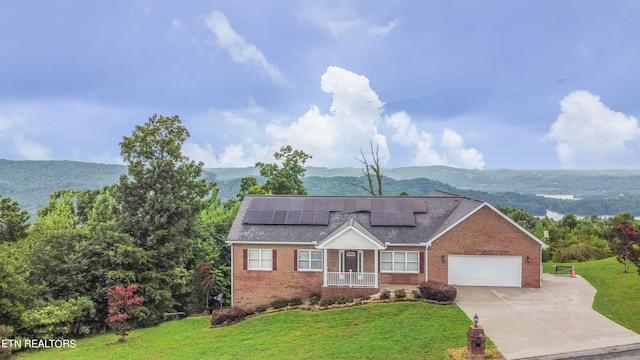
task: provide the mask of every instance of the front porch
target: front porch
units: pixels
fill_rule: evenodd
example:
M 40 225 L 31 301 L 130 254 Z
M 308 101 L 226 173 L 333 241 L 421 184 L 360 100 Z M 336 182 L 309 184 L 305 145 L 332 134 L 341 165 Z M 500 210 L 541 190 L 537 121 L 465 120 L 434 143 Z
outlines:
M 377 278 L 376 273 L 355 272 L 343 272 L 326 272 L 326 279 L 323 286 L 359 287 L 372 288 L 377 287 Z

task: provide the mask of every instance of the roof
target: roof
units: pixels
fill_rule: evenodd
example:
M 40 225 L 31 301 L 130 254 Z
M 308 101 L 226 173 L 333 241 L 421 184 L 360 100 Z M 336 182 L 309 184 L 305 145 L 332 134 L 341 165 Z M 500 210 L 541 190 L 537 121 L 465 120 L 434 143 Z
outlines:
M 328 238 L 346 224 L 357 223 L 359 228 L 390 245 L 425 245 L 485 205 L 487 203 L 457 195 L 439 191 L 435 191 L 424 197 L 391 196 L 379 197 L 259 195 L 249 195 L 245 196 L 227 239 L 231 243 L 279 243 L 316 244 Z

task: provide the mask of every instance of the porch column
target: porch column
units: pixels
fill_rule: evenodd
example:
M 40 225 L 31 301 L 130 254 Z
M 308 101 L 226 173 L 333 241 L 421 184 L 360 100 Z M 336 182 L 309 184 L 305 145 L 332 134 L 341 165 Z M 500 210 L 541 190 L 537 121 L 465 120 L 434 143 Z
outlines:
M 326 248 L 324 248 L 323 251 L 324 266 L 323 269 L 323 286 L 327 286 L 328 276 L 327 271 L 328 273 L 328 260 L 327 256 L 328 252 Z
M 375 282 L 374 287 L 378 288 L 378 280 L 379 272 L 378 265 L 379 261 L 378 260 L 379 255 L 379 251 L 377 248 L 374 252 L 374 276 Z

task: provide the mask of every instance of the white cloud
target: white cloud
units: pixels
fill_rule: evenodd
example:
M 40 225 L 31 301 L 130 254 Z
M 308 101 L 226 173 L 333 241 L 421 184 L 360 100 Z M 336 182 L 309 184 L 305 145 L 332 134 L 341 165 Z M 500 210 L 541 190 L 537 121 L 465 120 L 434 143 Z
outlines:
M 600 97 L 587 91 L 574 91 L 560 101 L 561 111 L 555 122 L 551 126 L 550 132 L 546 134 L 545 139 L 557 141 L 556 150 L 557 155 L 562 164 L 567 167 L 584 168 L 607 168 L 636 167 L 638 154 L 634 154 L 634 150 L 626 145 L 640 139 L 640 129 L 636 118 L 612 110 L 601 102 Z
M 465 148 L 463 138 L 456 132 L 449 129 L 445 130 L 440 140 L 436 141 L 430 133 L 418 129 L 406 112 L 399 112 L 383 117 L 384 104 L 370 85 L 368 77 L 331 65 L 321 77 L 321 90 L 332 97 L 330 108 L 325 111 L 314 105 L 296 120 L 290 121 L 285 118 L 272 117 L 269 123 L 265 126 L 262 139 L 255 133 L 260 131 L 258 124 L 252 117 L 251 106 L 241 114 L 232 112 L 220 112 L 223 123 L 214 123 L 217 128 L 233 128 L 252 133 L 241 142 L 226 146 L 221 153 L 214 151 L 214 146 L 207 144 L 203 145 L 193 142 L 185 145 L 185 154 L 194 160 L 203 161 L 207 167 L 241 167 L 252 166 L 258 161 L 272 162 L 274 153 L 284 144 L 303 151 L 314 157 L 306 164 L 325 167 L 361 166 L 357 159 L 361 156 L 360 148 L 368 155 L 370 140 L 377 146 L 381 165 L 387 164 L 391 156 L 386 136 L 379 130 L 383 124 L 394 131 L 391 141 L 414 151 L 413 165 L 447 165 L 471 168 L 484 168 L 483 156 L 474 148 Z M 260 139 L 262 146 L 257 144 L 253 139 Z
M 399 22 L 397 19 L 389 22 L 385 25 L 372 24 L 368 19 L 359 18 L 356 11 L 345 6 L 336 6 L 328 7 L 316 3 L 315 6 L 306 6 L 301 10 L 296 13 L 303 23 L 310 24 L 326 31 L 336 38 L 341 39 L 353 33 L 369 35 L 385 35 L 395 28 Z
M 38 144 L 32 141 L 25 139 L 24 134 L 20 133 L 13 137 L 13 142 L 15 150 L 23 157 L 28 160 L 51 160 L 51 153 L 50 149 L 44 146 Z
M 392 137 L 392 141 L 406 147 L 414 147 L 415 154 L 412 165 L 420 166 L 437 165 L 445 165 L 461 167 L 482 169 L 485 165 L 482 154 L 474 148 L 468 149 L 464 148 L 464 142 L 462 137 L 456 132 L 450 129 L 445 129 L 442 135 L 439 149 L 434 141 L 433 135 L 425 131 L 419 131 L 406 112 L 398 112 L 386 117 L 387 124 L 394 128 L 395 132 Z
M 217 38 L 220 46 L 228 52 L 234 61 L 245 64 L 251 64 L 259 71 L 266 74 L 277 84 L 285 86 L 291 86 L 277 67 L 269 62 L 263 52 L 257 48 L 254 44 L 248 42 L 232 28 L 229 22 L 224 14 L 215 10 L 206 20 L 207 25 Z
M 452 164 L 467 168 L 473 168 L 482 169 L 485 165 L 482 154 L 478 152 L 475 148 L 468 149 L 464 148 L 464 142 L 461 136 L 456 132 L 450 129 L 445 129 L 442 136 L 441 143 L 444 150 L 452 163 Z
M 273 122 L 266 126 L 266 131 L 276 144 L 283 145 L 288 144 L 297 149 L 303 150 L 314 157 L 309 163 L 323 164 L 321 166 L 345 166 L 350 165 L 357 166 L 356 156 L 359 156 L 359 148 L 368 149 L 370 140 L 375 141 L 379 148 L 380 161 L 384 165 L 389 159 L 389 152 L 384 135 L 380 134 L 377 129 L 379 123 L 383 105 L 375 92 L 371 89 L 367 78 L 339 67 L 330 66 L 321 78 L 321 87 L 322 91 L 333 96 L 333 101 L 328 113 L 323 114 L 317 106 L 312 106 L 303 116 L 288 125 L 281 122 Z
M 199 162 L 203 162 L 205 167 L 210 168 L 241 167 L 253 167 L 257 161 L 265 161 L 269 162 L 273 161 L 271 155 L 277 151 L 276 147 L 268 146 L 261 146 L 257 144 L 251 139 L 246 139 L 243 144 L 233 144 L 227 145 L 223 151 L 217 156 L 212 145 L 208 143 L 201 145 L 192 142 L 188 142 L 183 145 L 183 153 L 192 160 Z
M 375 35 L 385 35 L 395 28 L 399 22 L 397 19 L 396 20 L 390 21 L 386 26 L 376 25 L 373 26 L 368 29 L 369 33 Z
M 184 25 L 182 19 L 178 18 L 177 18 L 173 20 L 172 21 L 172 31 L 175 32 L 180 32 L 184 30 Z

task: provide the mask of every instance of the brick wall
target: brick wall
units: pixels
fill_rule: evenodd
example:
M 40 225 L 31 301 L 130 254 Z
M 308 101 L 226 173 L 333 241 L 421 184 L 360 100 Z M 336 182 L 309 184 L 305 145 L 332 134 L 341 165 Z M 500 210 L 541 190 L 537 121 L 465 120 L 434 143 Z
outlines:
M 320 292 L 323 282 L 323 271 L 294 271 L 294 249 L 316 249 L 312 246 L 296 245 L 269 245 L 233 244 L 233 299 L 234 305 L 246 308 L 269 303 L 278 298 L 289 299 L 293 297 L 301 297 L 306 300 L 312 292 Z M 243 249 L 275 249 L 277 256 L 277 271 L 250 270 L 243 270 Z
M 432 243 L 428 251 L 428 279 L 448 283 L 448 263 L 443 263 L 441 257 L 451 255 L 511 255 L 522 256 L 522 287 L 540 287 L 540 280 L 541 248 L 540 244 L 521 231 L 498 213 L 487 207 L 483 207 L 464 221 Z M 530 256 L 530 264 L 526 260 L 526 256 Z

